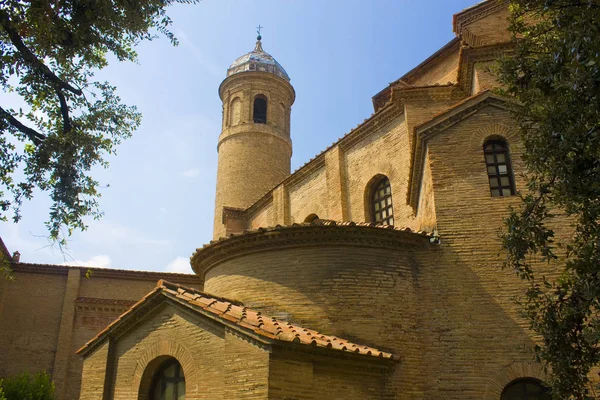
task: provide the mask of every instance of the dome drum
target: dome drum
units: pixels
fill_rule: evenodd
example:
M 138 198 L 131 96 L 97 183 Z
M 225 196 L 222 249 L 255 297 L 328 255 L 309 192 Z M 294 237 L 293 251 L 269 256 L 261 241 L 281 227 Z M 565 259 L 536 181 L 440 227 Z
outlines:
M 323 226 L 312 224 L 303 224 L 293 226 L 262 229 L 216 241 L 196 252 L 191 260 L 195 273 L 204 278 L 204 290 L 214 295 L 238 299 L 247 306 L 296 323 L 301 323 L 323 332 L 361 338 L 367 343 L 376 343 L 388 334 L 398 338 L 398 331 L 406 330 L 406 339 L 411 337 L 410 327 L 416 318 L 415 295 L 415 272 L 419 270 L 418 253 L 426 254 L 432 248 L 428 236 L 394 229 L 369 226 Z

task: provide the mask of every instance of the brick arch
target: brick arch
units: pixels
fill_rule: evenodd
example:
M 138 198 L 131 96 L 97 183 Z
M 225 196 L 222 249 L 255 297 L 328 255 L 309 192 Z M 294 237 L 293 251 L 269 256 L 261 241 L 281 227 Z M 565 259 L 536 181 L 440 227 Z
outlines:
M 500 369 L 494 376 L 490 378 L 486 386 L 485 393 L 483 400 L 500 400 L 501 395 L 505 387 L 512 382 L 518 379 L 531 378 L 541 381 L 546 381 L 548 377 L 546 373 L 544 372 L 541 364 L 533 362 L 515 362 Z
M 363 196 L 364 212 L 364 222 L 372 222 L 373 214 L 371 200 L 374 188 L 383 178 L 387 177 L 390 182 L 392 198 L 392 202 L 394 210 L 396 209 L 395 199 L 399 198 L 398 197 L 397 188 L 399 187 L 394 185 L 394 181 L 391 176 L 391 174 L 375 173 L 366 184 L 364 188 Z
M 181 342 L 171 338 L 160 340 L 148 348 L 140 357 L 135 368 L 131 386 L 131 393 L 137 393 L 137 400 L 147 400 L 152 378 L 163 362 L 171 358 L 176 359 L 180 364 L 183 371 L 186 383 L 186 391 L 190 393 L 198 392 L 199 384 L 196 369 L 196 364 L 191 353 Z
M 301 206 L 296 209 L 292 210 L 293 214 L 299 219 L 292 217 L 293 221 L 291 222 L 300 223 L 306 222 L 309 215 L 316 215 L 322 219 L 328 219 L 330 215 L 322 204 L 317 202 L 312 201 L 307 204 Z M 294 204 L 291 204 L 291 208 L 295 206 Z
M 493 139 L 497 139 L 501 138 L 505 140 L 510 144 L 514 142 L 518 141 L 519 137 L 518 132 L 516 128 L 505 124 L 497 123 L 490 123 L 484 125 L 480 127 L 472 133 L 472 140 L 477 141 L 480 148 L 482 148 L 484 144 L 487 140 Z

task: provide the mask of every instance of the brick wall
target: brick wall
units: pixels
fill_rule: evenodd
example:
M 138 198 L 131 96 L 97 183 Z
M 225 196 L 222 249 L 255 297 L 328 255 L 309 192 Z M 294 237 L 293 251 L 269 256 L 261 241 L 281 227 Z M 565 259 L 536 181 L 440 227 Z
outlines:
M 66 400 L 77 399 L 79 395 L 83 359 L 74 353 L 98 332 L 126 310 L 132 304 L 153 289 L 159 279 L 170 280 L 201 289 L 201 281 L 195 275 L 92 269 L 91 279 L 85 278 L 86 268 L 29 264 L 14 264 L 13 268 L 15 281 L 0 280 L 0 367 L 0 377 L 10 376 L 27 371 L 32 372 L 47 371 L 55 382 L 58 397 Z M 102 302 L 98 300 L 119 300 Z
M 390 398 L 386 388 L 386 383 L 388 376 L 388 370 L 375 367 L 365 359 L 360 360 L 340 359 L 312 356 L 282 350 L 274 351 L 271 357 L 269 371 L 269 399 L 275 400 L 294 399 L 326 400 L 337 399 L 352 400 L 385 399 Z

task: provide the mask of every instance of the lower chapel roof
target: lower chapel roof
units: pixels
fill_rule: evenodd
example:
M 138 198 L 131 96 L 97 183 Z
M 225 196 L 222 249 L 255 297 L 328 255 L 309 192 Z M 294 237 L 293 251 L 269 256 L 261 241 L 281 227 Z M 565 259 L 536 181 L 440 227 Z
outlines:
M 388 360 L 398 360 L 393 354 L 372 347 L 356 344 L 335 336 L 327 335 L 261 313 L 246 307 L 242 304 L 218 297 L 212 296 L 198 290 L 162 280 L 159 280 L 155 289 L 145 296 L 78 350 L 77 353 L 85 356 L 103 343 L 110 337 L 117 336 L 132 326 L 145 308 L 154 308 L 145 306 L 156 301 L 170 300 L 186 307 L 199 314 L 216 321 L 240 333 L 254 338 L 266 344 L 275 345 L 298 345 L 330 351 L 339 354 L 345 353 Z

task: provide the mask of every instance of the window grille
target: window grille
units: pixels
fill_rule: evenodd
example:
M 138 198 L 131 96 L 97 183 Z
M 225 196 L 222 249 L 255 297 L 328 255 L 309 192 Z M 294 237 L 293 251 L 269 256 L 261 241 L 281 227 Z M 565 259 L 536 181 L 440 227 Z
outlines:
M 387 177 L 384 177 L 375 185 L 371 196 L 372 214 L 372 222 L 379 224 L 394 225 L 392 195 L 390 182 Z
M 267 122 L 267 99 L 263 96 L 260 95 L 255 98 L 254 102 L 253 115 L 253 119 L 255 123 L 266 124 Z
M 164 363 L 153 377 L 151 392 L 151 400 L 185 400 L 185 390 L 186 392 L 184 375 L 180 364 L 176 360 L 172 359 Z
M 501 400 L 551 400 L 550 390 L 542 385 L 541 382 L 535 379 L 521 379 L 508 384 L 502 393 Z
M 484 145 L 484 152 L 491 195 L 493 197 L 510 196 L 515 194 L 512 169 L 507 145 L 505 141 L 501 140 L 489 140 Z

